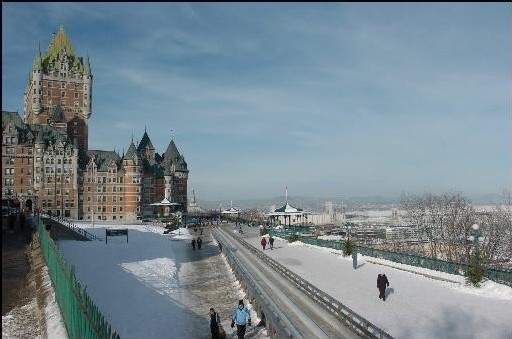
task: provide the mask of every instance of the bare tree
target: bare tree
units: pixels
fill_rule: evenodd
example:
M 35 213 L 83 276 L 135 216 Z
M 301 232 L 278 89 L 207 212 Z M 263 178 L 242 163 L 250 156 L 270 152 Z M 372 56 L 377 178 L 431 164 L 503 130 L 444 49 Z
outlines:
M 453 261 L 465 261 L 469 252 L 469 246 L 466 239 L 469 233 L 469 229 L 473 222 L 475 217 L 474 210 L 469 201 L 459 193 L 447 193 L 440 195 L 435 195 L 428 193 L 421 195 L 403 196 L 401 203 L 402 207 L 406 212 L 406 216 L 410 222 L 416 225 L 420 239 L 426 240 L 429 248 L 430 256 L 433 258 L 443 259 Z

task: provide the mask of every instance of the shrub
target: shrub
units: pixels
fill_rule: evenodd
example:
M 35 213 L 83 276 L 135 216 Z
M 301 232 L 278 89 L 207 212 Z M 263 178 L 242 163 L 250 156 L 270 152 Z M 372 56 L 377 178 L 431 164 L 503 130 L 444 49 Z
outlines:
M 288 238 L 288 242 L 291 243 L 292 243 L 299 240 L 299 236 L 295 234 L 291 235 Z
M 485 276 L 485 269 L 483 263 L 482 257 L 478 253 L 473 255 L 472 255 L 470 264 L 468 269 L 466 272 L 466 282 L 476 287 L 480 287 L 480 283 L 484 280 Z
M 343 244 L 343 254 L 344 256 L 348 256 L 352 254 L 354 247 L 354 243 L 350 240 L 346 240 Z
M 262 227 L 261 229 L 260 227 L 260 236 L 262 236 L 268 233 L 268 231 L 266 227 Z

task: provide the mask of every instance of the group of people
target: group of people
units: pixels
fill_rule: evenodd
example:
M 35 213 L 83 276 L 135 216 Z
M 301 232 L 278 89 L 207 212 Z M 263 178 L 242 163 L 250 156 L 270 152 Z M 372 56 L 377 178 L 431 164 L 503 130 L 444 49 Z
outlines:
M 193 251 L 194 249 L 195 251 L 196 243 L 199 251 L 200 249 L 201 251 L 201 248 L 203 240 L 202 241 L 201 237 L 198 237 L 196 241 L 196 239 L 192 239 L 191 243 Z
M 239 300 L 237 307 L 234 308 L 231 317 L 231 328 L 234 328 L 236 324 L 237 332 L 237 339 L 244 339 L 247 326 L 251 326 L 251 322 L 250 313 L 248 309 L 244 304 L 243 300 Z M 212 339 L 218 339 L 225 338 L 225 333 L 220 324 L 220 318 L 217 312 L 215 312 L 214 308 L 210 308 L 209 314 L 210 318 L 210 327 Z
M 268 241 L 270 250 L 273 250 L 274 240 L 275 239 L 271 236 L 270 236 Z M 267 241 L 265 237 L 262 237 L 261 242 L 262 249 L 265 250 L 266 244 L 267 246 Z

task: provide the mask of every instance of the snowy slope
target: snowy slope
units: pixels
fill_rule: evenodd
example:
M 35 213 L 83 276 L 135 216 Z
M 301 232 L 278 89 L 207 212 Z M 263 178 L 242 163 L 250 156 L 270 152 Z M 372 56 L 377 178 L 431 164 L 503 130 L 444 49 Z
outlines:
M 200 235 L 186 229 L 180 229 L 168 235 L 162 235 L 163 228 L 149 224 L 127 225 L 95 225 L 94 230 L 90 224 L 83 223 L 78 225 L 105 239 L 105 228 L 129 228 L 129 243 L 125 236 L 109 237 L 108 242 L 92 241 L 83 242 L 66 240 L 58 243 L 67 261 L 75 266 L 78 279 L 87 287 L 87 291 L 106 318 L 119 333 L 123 339 L 137 338 L 192 338 L 205 339 L 210 337 L 208 310 L 213 306 L 220 314 L 223 326 L 229 338 L 234 336 L 234 331 L 229 327 L 231 310 L 238 300 L 244 298 L 244 293 L 219 252 L 218 247 L 209 238 L 207 231 L 202 237 L 204 241 L 202 251 L 192 251 L 189 240 Z M 262 328 L 251 327 L 246 338 L 266 338 L 266 331 Z M 253 323 L 258 323 L 257 315 L 252 311 Z

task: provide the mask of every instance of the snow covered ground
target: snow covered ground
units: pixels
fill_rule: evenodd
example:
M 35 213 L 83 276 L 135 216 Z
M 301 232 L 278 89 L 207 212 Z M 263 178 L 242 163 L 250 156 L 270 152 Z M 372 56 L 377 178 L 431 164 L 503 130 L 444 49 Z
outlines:
M 357 271 L 352 268 L 352 259 L 342 257 L 340 251 L 313 246 L 298 242 L 290 244 L 286 241 L 277 238 L 273 252 L 267 249 L 265 253 L 315 285 L 396 338 L 411 339 L 444 338 L 457 339 L 483 338 L 494 339 L 512 339 L 512 288 L 489 281 L 481 289 L 465 286 L 463 277 L 391 262 L 385 260 L 360 256 Z M 387 298 L 385 302 L 379 299 L 376 283 L 378 273 L 386 273 L 391 285 L 387 290 Z M 248 229 L 244 234 L 249 242 L 260 249 L 260 237 Z M 447 280 L 438 280 L 427 277 L 425 275 Z
M 77 278 L 87 287 L 87 291 L 108 321 L 123 339 L 136 338 L 210 338 L 208 310 L 212 306 L 218 311 L 228 338 L 236 337 L 235 330 L 230 328 L 230 314 L 237 301 L 244 298 L 244 293 L 217 246 L 206 231 L 201 236 L 204 241 L 202 250 L 192 251 L 190 240 L 194 237 L 200 236 L 200 230 L 179 229 L 168 235 L 162 234 L 164 229 L 158 226 L 149 224 L 123 225 L 96 224 L 94 229 L 90 224 L 82 223 L 78 225 L 105 240 L 105 228 L 129 228 L 128 244 L 125 236 L 108 237 L 108 243 L 97 241 L 77 241 L 65 240 L 59 242 L 60 249 L 68 263 L 75 265 Z M 247 332 L 246 338 L 267 338 L 265 327 L 252 326 Z M 255 311 L 251 310 L 253 325 L 259 322 Z

